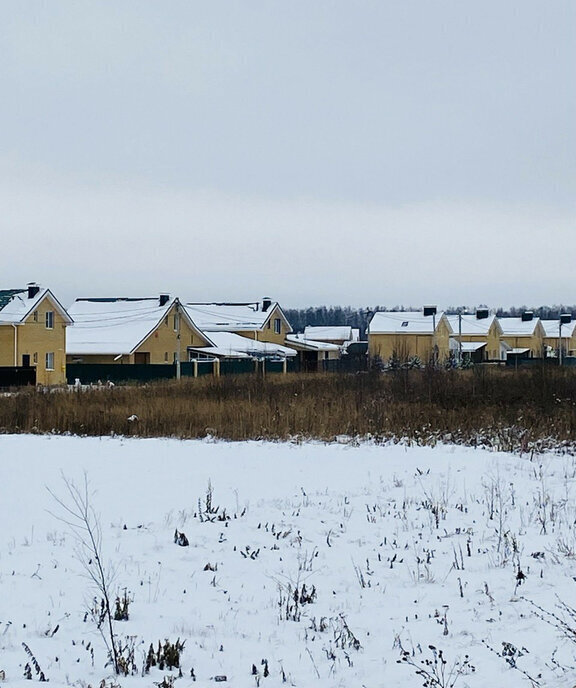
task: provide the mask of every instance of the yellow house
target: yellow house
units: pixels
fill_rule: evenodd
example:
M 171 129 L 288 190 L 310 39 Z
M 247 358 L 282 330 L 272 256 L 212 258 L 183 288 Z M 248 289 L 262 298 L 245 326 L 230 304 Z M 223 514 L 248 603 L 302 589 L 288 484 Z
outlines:
M 560 341 L 560 319 L 556 320 L 541 320 L 545 333 L 543 342 L 547 356 L 556 358 L 559 354 L 561 340 L 562 356 L 576 356 L 576 321 L 562 324 L 561 337 Z
M 507 357 L 518 357 L 539 358 L 544 356 L 544 345 L 545 331 L 539 318 L 534 318 L 532 311 L 527 311 L 520 317 L 500 318 L 498 319 L 502 332 L 501 338 L 503 343 L 508 348 Z
M 450 348 L 456 358 L 461 350 L 463 358 L 469 358 L 477 363 L 486 360 L 500 360 L 506 357 L 501 346 L 501 339 L 502 331 L 496 315 L 490 315 L 488 309 L 477 309 L 476 314 L 448 315 L 447 318 L 453 333 L 450 338 Z
M 385 364 L 394 361 L 403 363 L 417 357 L 424 364 L 434 359 L 441 362 L 447 359 L 450 353 L 450 337 L 453 333 L 449 322 L 444 312 L 427 314 L 427 308 L 422 311 L 376 312 L 373 316 L 368 327 L 368 344 L 369 355 L 372 360 L 379 359 Z
M 24 289 L 0 290 L 0 366 L 34 368 L 36 375 L 36 383 L 44 385 L 58 385 L 66 382 L 65 354 L 66 346 L 66 329 L 72 322 L 71 317 L 50 290 L 31 283 Z
M 66 352 L 68 363 L 163 364 L 188 361 L 188 349 L 211 346 L 212 342 L 198 329 L 178 300 L 162 294 L 159 298 L 81 298 L 76 300 L 69 310 L 75 323 L 69 330 Z
M 293 331 L 279 304 L 265 297 L 262 302 L 246 303 L 186 303 L 186 310 L 199 329 L 209 336 L 211 332 L 230 332 L 262 342 L 268 342 L 283 346 L 285 341 L 286 335 Z

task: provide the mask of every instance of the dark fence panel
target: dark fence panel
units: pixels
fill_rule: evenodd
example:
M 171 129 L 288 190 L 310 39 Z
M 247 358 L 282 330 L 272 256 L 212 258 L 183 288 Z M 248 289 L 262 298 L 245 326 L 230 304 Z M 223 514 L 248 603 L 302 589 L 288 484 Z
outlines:
M 144 382 L 161 379 L 172 379 L 176 377 L 176 366 L 172 364 L 89 364 L 67 364 L 67 384 L 73 384 L 77 378 L 83 384 L 104 383 L 109 381 L 114 383 L 131 381 Z
M 36 369 L 33 367 L 7 367 L 2 366 L 0 369 L 0 387 L 7 387 L 31 385 L 36 385 Z
M 222 359 L 220 362 L 220 371 L 221 375 L 232 375 L 250 373 L 255 372 L 255 364 L 253 360 L 249 359 Z
M 283 373 L 284 366 L 282 361 L 265 360 L 265 373 Z

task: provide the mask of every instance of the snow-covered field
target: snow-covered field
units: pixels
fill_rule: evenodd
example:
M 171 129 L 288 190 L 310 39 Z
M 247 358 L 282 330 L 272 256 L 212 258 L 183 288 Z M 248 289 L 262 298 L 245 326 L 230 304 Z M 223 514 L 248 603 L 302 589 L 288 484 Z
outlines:
M 576 640 L 566 639 L 530 601 L 576 627 L 576 621 L 557 605 L 576 603 L 576 458 L 565 456 L 522 457 L 457 447 L 413 448 L 397 446 L 254 443 L 21 436 L 0 436 L 0 683 L 27 687 L 43 673 L 52 685 L 104 686 L 150 686 L 179 671 L 155 668 L 141 676 L 150 643 L 185 641 L 177 686 L 308 686 L 385 687 L 425 685 L 413 666 L 398 662 L 402 647 L 415 665 L 434 659 L 430 644 L 444 653 L 446 670 L 469 654 L 469 663 L 455 686 L 530 686 L 528 675 L 544 687 L 576 685 Z M 59 517 L 66 515 L 49 491 L 68 501 L 65 479 L 81 486 L 86 472 L 91 491 L 90 503 L 100 516 L 105 571 L 114 573 L 112 593 L 129 598 L 129 620 L 113 622 L 118 644 L 134 648 L 135 676 L 115 677 L 107 663 L 106 645 L 93 616 L 95 590 L 79 560 L 75 536 Z M 185 533 L 190 546 L 174 544 L 174 530 Z M 33 679 L 23 678 L 27 663 Z

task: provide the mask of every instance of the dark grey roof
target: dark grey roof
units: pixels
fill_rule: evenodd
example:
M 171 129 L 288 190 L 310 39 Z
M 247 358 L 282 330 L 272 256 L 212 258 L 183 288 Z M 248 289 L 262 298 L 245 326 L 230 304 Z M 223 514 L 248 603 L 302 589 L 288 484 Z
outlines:
M 17 295 L 26 291 L 25 289 L 10 289 L 6 290 L 0 290 L 0 310 L 2 310 L 5 306 L 9 304 L 13 297 Z

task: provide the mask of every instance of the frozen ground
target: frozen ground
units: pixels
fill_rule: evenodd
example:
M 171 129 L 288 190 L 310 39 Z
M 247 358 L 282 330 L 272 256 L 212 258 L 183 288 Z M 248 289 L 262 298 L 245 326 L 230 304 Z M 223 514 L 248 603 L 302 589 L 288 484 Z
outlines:
M 561 601 L 574 605 L 576 585 L 576 459 L 565 456 L 522 457 L 457 447 L 413 448 L 397 446 L 249 443 L 22 436 L 0 436 L 0 668 L 7 686 L 28 686 L 40 676 L 23 644 L 27 646 L 51 685 L 89 685 L 151 686 L 178 672 L 154 668 L 145 676 L 140 675 L 150 643 L 185 640 L 176 687 L 221 685 L 228 686 L 373 687 L 422 686 L 424 681 L 409 664 L 397 664 L 402 647 L 416 665 L 434 658 L 429 644 L 443 650 L 449 668 L 468 654 L 470 665 L 456 681 L 456 687 L 531 686 L 529 676 L 540 685 L 570 688 L 576 684 L 576 640 L 565 639 L 556 626 L 546 623 L 530 600 L 576 629 L 576 619 L 558 607 Z M 91 504 L 100 515 L 103 557 L 108 571 L 114 571 L 113 594 L 129 596 L 129 620 L 114 622 L 118 643 L 134 647 L 135 676 L 113 678 L 104 642 L 90 611 L 96 594 L 78 559 L 76 542 L 68 526 L 55 516 L 64 514 L 47 489 L 67 500 L 64 478 L 81 486 L 86 471 L 91 489 Z M 174 544 L 174 529 L 185 532 L 189 547 Z M 27 662 L 33 679 L 23 678 Z

